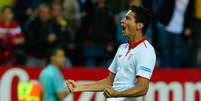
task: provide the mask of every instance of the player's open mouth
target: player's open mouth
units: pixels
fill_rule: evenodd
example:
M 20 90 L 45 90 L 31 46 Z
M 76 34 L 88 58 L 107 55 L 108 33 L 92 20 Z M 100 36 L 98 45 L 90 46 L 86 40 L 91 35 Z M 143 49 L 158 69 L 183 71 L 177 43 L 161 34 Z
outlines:
M 125 33 L 126 28 L 123 24 L 122 27 L 122 33 Z
M 122 33 L 125 33 L 126 28 L 125 23 L 126 19 L 124 17 L 121 21 L 122 31 Z

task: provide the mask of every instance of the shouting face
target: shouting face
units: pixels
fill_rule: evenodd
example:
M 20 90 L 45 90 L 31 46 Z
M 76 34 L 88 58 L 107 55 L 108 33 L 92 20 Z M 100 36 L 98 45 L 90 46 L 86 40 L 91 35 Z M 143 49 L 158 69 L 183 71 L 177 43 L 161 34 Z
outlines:
M 142 30 L 142 23 L 136 22 L 135 15 L 135 13 L 130 10 L 129 10 L 125 16 L 122 20 L 121 22 L 122 28 L 122 34 L 123 32 L 124 36 L 129 37 L 135 35 L 138 31 Z

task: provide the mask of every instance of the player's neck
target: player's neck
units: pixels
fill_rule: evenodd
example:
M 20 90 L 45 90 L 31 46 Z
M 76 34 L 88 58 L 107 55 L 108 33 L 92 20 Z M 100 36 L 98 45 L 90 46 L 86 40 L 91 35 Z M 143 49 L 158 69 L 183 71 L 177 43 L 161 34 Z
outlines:
M 51 61 L 51 65 L 55 66 L 53 67 L 59 68 L 59 67 L 56 63 L 52 62 Z
M 144 38 L 143 34 L 141 33 L 136 33 L 136 34 L 128 38 L 130 44 L 136 43 L 137 42 Z

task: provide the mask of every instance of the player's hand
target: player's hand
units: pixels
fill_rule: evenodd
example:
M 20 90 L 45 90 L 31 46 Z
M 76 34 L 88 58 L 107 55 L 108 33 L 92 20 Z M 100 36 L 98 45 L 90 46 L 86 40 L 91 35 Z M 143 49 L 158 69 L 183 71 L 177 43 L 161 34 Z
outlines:
M 72 84 L 68 82 L 70 81 L 68 80 L 66 80 L 65 84 L 67 89 L 68 87 L 69 92 L 71 93 L 73 88 Z
M 69 84 L 67 84 L 70 90 L 71 92 L 75 92 L 79 91 L 78 88 L 78 84 L 73 80 L 68 80 L 68 82 L 67 83 Z
M 106 98 L 117 97 L 118 93 L 119 92 L 115 91 L 112 87 L 106 87 L 105 89 L 104 87 L 103 93 L 104 91 L 104 95 Z

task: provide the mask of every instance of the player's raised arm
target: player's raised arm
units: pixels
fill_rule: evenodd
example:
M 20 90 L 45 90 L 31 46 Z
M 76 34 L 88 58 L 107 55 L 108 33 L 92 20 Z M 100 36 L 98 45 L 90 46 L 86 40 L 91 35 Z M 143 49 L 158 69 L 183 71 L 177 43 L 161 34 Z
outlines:
M 108 76 L 109 77 L 105 77 L 107 78 L 94 82 L 85 84 L 81 84 L 83 85 L 77 83 L 73 80 L 68 80 L 67 83 L 71 92 L 84 92 L 82 91 L 89 92 L 99 92 L 103 91 L 106 87 L 111 87 L 114 79 L 115 75 L 114 73 L 110 72 Z

